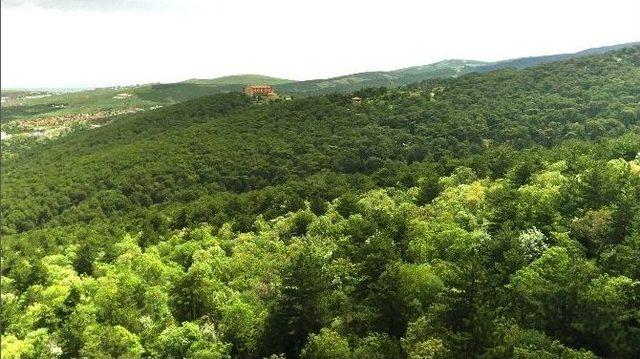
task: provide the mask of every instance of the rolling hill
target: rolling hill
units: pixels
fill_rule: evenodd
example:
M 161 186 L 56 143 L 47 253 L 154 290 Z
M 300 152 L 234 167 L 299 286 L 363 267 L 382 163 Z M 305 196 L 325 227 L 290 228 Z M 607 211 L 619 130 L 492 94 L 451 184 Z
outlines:
M 204 85 L 228 85 L 251 84 L 269 84 L 274 85 L 285 84 L 295 82 L 294 80 L 290 80 L 261 75 L 255 74 L 246 74 L 242 75 L 233 75 L 210 79 L 191 79 L 183 81 L 183 83 L 188 83 Z
M 21 131 L 16 126 L 7 126 L 11 121 L 56 116 L 69 116 L 101 112 L 107 117 L 127 111 L 139 111 L 168 105 L 199 97 L 220 93 L 238 91 L 245 85 L 255 83 L 277 85 L 276 92 L 298 96 L 308 96 L 333 92 L 346 93 L 369 87 L 396 87 L 434 78 L 447 78 L 456 77 L 475 72 L 487 72 L 507 68 L 526 68 L 540 64 L 602 53 L 632 46 L 638 43 L 631 43 L 590 49 L 575 53 L 514 59 L 490 63 L 470 60 L 447 60 L 432 64 L 412 67 L 386 72 L 368 72 L 341 76 L 333 78 L 302 81 L 295 81 L 260 75 L 235 75 L 212 79 L 192 79 L 177 83 L 159 84 L 117 88 L 109 88 L 60 94 L 30 99 L 21 98 L 8 100 L 1 109 L 0 114 L 4 126 L 3 131 L 12 132 Z
M 636 123 L 639 82 L 637 62 L 639 47 L 604 55 L 555 63 L 523 70 L 508 69 L 450 79 L 436 79 L 393 90 L 370 89 L 357 93 L 367 101 L 362 108 L 351 108 L 348 96 L 338 95 L 255 105 L 241 93 L 222 94 L 187 101 L 155 111 L 123 116 L 107 126 L 71 135 L 44 147 L 29 151 L 4 165 L 3 205 L 12 208 L 3 223 L 8 228 L 33 228 L 69 216 L 74 217 L 88 205 L 93 213 L 103 196 L 126 196 L 125 208 L 188 201 L 209 192 L 247 192 L 285 183 L 327 170 L 342 174 L 369 173 L 384 170 L 386 161 L 429 162 L 481 152 L 486 143 L 507 143 L 520 149 L 540 144 L 552 146 L 567 138 L 587 138 L 619 133 Z M 24 199 L 36 195 L 43 207 L 34 212 Z M 603 102 L 599 88 L 590 83 L 601 83 L 614 101 Z M 21 186 L 29 178 L 42 178 L 36 191 L 32 184 Z M 81 181 L 70 187 L 62 186 L 61 181 L 69 177 Z M 83 188 L 82 200 L 73 199 L 78 188 Z M 599 68 L 609 66 L 609 71 L 600 75 Z M 158 190 L 137 191 L 159 185 Z M 560 71 L 563 75 L 554 77 L 554 71 Z M 199 185 L 190 190 L 192 181 Z M 553 78 L 549 85 L 543 78 Z M 139 172 L 142 162 L 146 172 Z
M 295 82 L 278 86 L 279 91 L 300 95 L 311 95 L 320 93 L 341 92 L 349 92 L 368 87 L 396 87 L 434 78 L 445 78 L 456 77 L 475 72 L 486 72 L 509 68 L 521 69 L 546 63 L 565 60 L 579 57 L 604 53 L 628 47 L 637 46 L 638 42 L 589 49 L 571 54 L 564 54 L 513 59 L 494 62 L 486 62 L 471 60 L 447 60 L 427 65 L 411 67 L 387 72 L 370 72 L 354 74 L 327 79 L 323 79 Z

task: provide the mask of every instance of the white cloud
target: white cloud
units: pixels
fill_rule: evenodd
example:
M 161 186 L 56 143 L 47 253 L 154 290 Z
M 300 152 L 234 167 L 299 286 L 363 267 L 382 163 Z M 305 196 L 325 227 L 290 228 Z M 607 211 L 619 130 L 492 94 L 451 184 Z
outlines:
M 488 60 L 576 51 L 586 48 L 640 40 L 640 3 L 636 0 L 584 1 L 571 0 L 501 1 L 349 1 L 331 0 L 308 2 L 290 0 L 272 1 L 201 1 L 195 0 L 154 2 L 142 0 L 120 1 L 118 7 L 104 8 L 93 6 L 97 1 L 41 1 L 8 5 L 3 1 L 1 28 L 1 58 L 2 86 L 94 86 L 154 82 L 172 82 L 194 77 L 207 78 L 237 73 L 259 73 L 296 79 L 320 78 L 362 71 L 391 69 L 433 62 L 448 58 L 464 58 Z
M 128 10 L 147 10 L 163 8 L 171 4 L 170 0 L 1 0 L 2 6 L 7 8 L 12 7 L 17 7 L 29 4 L 48 9 L 79 10 L 79 9 L 100 11 L 119 10 L 127 9 Z

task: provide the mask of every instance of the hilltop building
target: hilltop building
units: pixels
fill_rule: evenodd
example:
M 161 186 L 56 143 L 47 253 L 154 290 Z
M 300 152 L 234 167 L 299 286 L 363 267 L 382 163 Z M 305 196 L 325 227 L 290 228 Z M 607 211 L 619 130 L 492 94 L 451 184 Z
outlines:
M 275 92 L 272 86 L 268 85 L 249 85 L 244 88 L 244 93 L 249 96 L 266 95 L 268 95 Z
M 362 102 L 362 98 L 357 96 L 352 98 L 352 104 L 355 105 L 360 105 Z

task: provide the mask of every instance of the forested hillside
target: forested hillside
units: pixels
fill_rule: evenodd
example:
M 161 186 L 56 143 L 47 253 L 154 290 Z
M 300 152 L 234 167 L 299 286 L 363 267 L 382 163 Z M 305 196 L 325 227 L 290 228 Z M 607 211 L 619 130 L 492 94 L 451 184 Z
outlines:
M 637 42 L 583 50 L 577 53 L 527 57 L 493 62 L 488 62 L 469 60 L 446 60 L 430 64 L 410 67 L 391 71 L 364 72 L 323 79 L 296 81 L 252 74 L 228 76 L 210 79 L 192 79 L 175 83 L 137 85 L 128 87 L 106 88 L 64 93 L 24 92 L 23 95 L 37 95 L 30 98 L 16 96 L 19 92 L 2 90 L 3 95 L 8 98 L 0 112 L 4 126 L 2 131 L 15 132 L 19 130 L 15 123 L 5 126 L 13 121 L 61 116 L 102 113 L 102 117 L 109 117 L 124 111 L 142 111 L 173 104 L 204 96 L 239 91 L 246 85 L 255 84 L 265 84 L 276 85 L 276 93 L 301 97 L 332 93 L 346 93 L 372 87 L 387 87 L 392 88 L 434 78 L 452 78 L 475 72 L 481 73 L 508 68 L 522 69 L 541 64 L 604 53 L 615 50 L 637 46 Z
M 416 66 L 390 71 L 369 72 L 352 74 L 333 78 L 293 82 L 278 86 L 283 92 L 299 95 L 314 95 L 326 93 L 355 91 L 369 87 L 397 87 L 435 78 L 453 78 L 471 73 L 481 73 L 510 68 L 522 69 L 542 64 L 582 57 L 584 56 L 600 54 L 637 45 L 639 43 L 630 43 L 589 49 L 575 53 L 526 57 L 493 62 L 454 59 L 446 60 L 426 65 Z
M 2 358 L 140 358 L 461 358 L 633 358 L 640 354 L 640 46 L 617 51 L 519 70 L 508 69 L 450 79 L 435 79 L 394 89 L 370 88 L 353 93 L 363 98 L 362 105 L 353 105 L 349 95 L 331 94 L 287 101 L 260 102 L 236 92 L 200 98 L 154 111 L 122 116 L 102 128 L 79 132 L 33 147 L 2 163 Z

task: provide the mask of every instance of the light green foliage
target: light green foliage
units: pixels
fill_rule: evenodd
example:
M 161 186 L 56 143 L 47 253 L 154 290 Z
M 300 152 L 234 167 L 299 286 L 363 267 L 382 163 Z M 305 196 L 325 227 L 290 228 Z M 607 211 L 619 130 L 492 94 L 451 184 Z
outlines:
M 500 243 L 502 232 L 491 233 L 490 221 L 507 185 L 504 181 L 472 179 L 446 186 L 432 202 L 418 207 L 414 190 L 378 189 L 356 197 L 347 217 L 341 215 L 343 203 L 338 199 L 318 216 L 305 208 L 270 221 L 257 219 L 255 232 L 237 233 L 226 225 L 219 230 L 207 225 L 173 231 L 142 250 L 137 236 L 125 235 L 110 245 L 110 252 L 93 257 L 91 276 L 78 276 L 72 264 L 76 253 L 46 255 L 34 264 L 24 263 L 13 268 L 27 273 L 24 277 L 12 275 L 4 281 L 5 340 L 7 353 L 35 352 L 31 334 L 47 335 L 54 351 L 90 357 L 129 356 L 212 358 L 249 358 L 283 352 L 289 357 L 372 357 L 449 358 L 470 351 L 520 357 L 545 356 L 589 357 L 574 338 L 586 338 L 596 352 L 625 356 L 634 355 L 639 333 L 629 327 L 627 318 L 635 317 L 637 278 L 604 275 L 570 235 L 583 233 L 607 236 L 593 217 L 580 233 L 573 217 L 563 217 L 550 224 L 559 231 L 573 226 L 570 232 L 546 233 L 534 226 L 507 233 L 512 240 Z M 539 330 L 517 334 L 536 343 L 533 347 L 510 342 L 500 331 L 501 319 L 492 317 L 495 306 L 523 326 Z M 543 170 L 534 174 L 532 183 L 513 189 L 513 193 L 534 186 L 544 188 L 565 182 L 564 175 Z M 614 252 L 606 252 L 610 266 L 627 269 L 623 254 L 634 248 L 634 235 Z M 518 253 L 523 260 L 512 273 L 492 268 L 504 253 Z M 33 283 L 22 293 L 16 283 Z M 373 334 L 353 336 L 361 327 Z M 502 276 L 508 282 L 506 289 L 496 281 Z M 544 335 L 565 341 L 548 341 Z M 55 332 L 44 331 L 43 325 Z
M 449 353 L 441 340 L 432 338 L 419 343 L 408 352 L 408 359 L 441 359 L 449 357 Z
M 449 349 L 447 349 L 443 341 L 435 336 L 436 334 L 432 329 L 428 319 L 424 317 L 420 317 L 415 321 L 410 324 L 407 330 L 406 335 L 402 340 L 402 346 L 407 354 L 408 358 L 415 359 L 436 359 L 449 358 L 451 354 Z
M 471 168 L 465 167 L 457 167 L 450 176 L 444 177 L 440 179 L 440 185 L 446 188 L 449 187 L 454 187 L 463 184 L 469 184 L 475 181 L 477 177 Z
M 133 359 L 141 357 L 144 351 L 137 336 L 131 333 L 123 327 L 118 325 L 114 326 L 90 325 L 84 332 L 84 345 L 80 352 L 81 356 L 91 359 L 102 359 L 115 358 L 122 359 L 129 358 Z
M 2 358 L 13 359 L 52 359 L 59 358 L 62 353 L 61 348 L 57 346 L 55 342 L 50 336 L 46 329 L 38 329 L 27 334 L 25 338 L 21 340 L 13 335 L 3 336 L 2 339 L 2 346 L 1 350 L 2 354 Z
M 402 358 L 402 351 L 399 344 L 396 339 L 392 338 L 388 334 L 373 333 L 359 340 L 357 347 L 353 351 L 352 359 L 398 359 Z
M 230 358 L 229 353 L 230 345 L 223 343 L 219 338 L 212 324 L 199 324 L 191 322 L 186 322 L 179 326 L 169 327 L 160 333 L 153 346 L 152 355 L 155 358 L 163 358 L 168 359 L 172 358 L 199 359 L 225 359 Z
M 517 214 L 522 222 L 529 223 L 536 223 L 543 228 L 559 220 L 560 216 L 559 211 L 562 199 L 561 195 L 563 186 L 568 179 L 558 171 L 546 171 L 533 176 L 531 184 L 523 186 L 518 189 L 519 198 L 517 205 Z
M 352 358 L 350 346 L 346 339 L 334 331 L 324 328 L 317 334 L 311 334 L 308 342 L 300 354 L 300 358 L 305 359 L 348 359 Z
M 379 297 L 377 306 L 381 309 L 381 320 L 388 323 L 392 333 L 403 333 L 407 322 L 418 317 L 427 310 L 444 286 L 443 282 L 429 265 L 421 264 L 391 263 L 380 277 L 376 290 Z
M 222 320 L 220 324 L 220 329 L 224 334 L 224 339 L 229 343 L 231 343 L 239 358 L 250 358 L 255 357 L 258 352 L 261 338 L 264 333 L 264 329 L 267 312 L 257 303 L 246 303 L 240 297 L 232 300 L 222 308 Z

